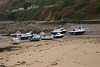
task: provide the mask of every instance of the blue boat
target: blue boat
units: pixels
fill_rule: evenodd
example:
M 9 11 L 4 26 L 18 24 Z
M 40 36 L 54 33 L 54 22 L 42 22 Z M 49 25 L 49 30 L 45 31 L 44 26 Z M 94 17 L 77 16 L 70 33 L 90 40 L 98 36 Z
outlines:
M 64 35 L 60 33 L 58 33 L 52 36 L 55 38 L 60 38 L 64 37 Z
M 40 41 L 40 38 L 36 38 L 32 37 L 33 38 L 28 38 L 28 40 L 33 41 Z
M 32 34 L 34 35 L 30 37 L 28 37 L 28 40 L 33 41 L 40 41 L 40 36 L 36 34 Z

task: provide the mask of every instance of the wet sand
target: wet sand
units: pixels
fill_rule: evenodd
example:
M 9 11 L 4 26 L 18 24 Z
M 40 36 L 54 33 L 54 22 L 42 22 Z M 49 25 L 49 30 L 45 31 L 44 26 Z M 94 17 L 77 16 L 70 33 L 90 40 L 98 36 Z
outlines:
M 100 67 L 100 38 L 99 31 L 100 33 L 99 29 L 100 29 L 99 25 L 85 25 L 83 26 L 91 28 L 91 31 L 86 33 L 85 35 L 70 35 L 67 33 L 65 37 L 60 39 L 50 40 L 43 40 L 35 42 L 31 41 L 31 42 L 27 40 L 26 41 L 22 41 L 22 45 L 18 44 L 12 45 L 10 42 L 10 38 L 6 39 L 6 41 L 2 40 L 0 43 L 0 67 Z M 73 27 L 76 27 L 74 26 L 70 28 L 67 30 L 72 30 Z M 97 31 L 95 32 L 92 31 Z M 91 33 L 92 32 L 94 33 Z
M 55 39 L 57 40 L 35 42 L 31 42 L 21 43 L 24 45 L 20 46 L 22 45 L 14 45 L 8 44 L 10 45 L 4 48 L 0 49 L 0 65 L 3 66 L 3 65 L 9 67 L 67 67 L 65 66 L 72 67 L 100 67 L 100 38 L 78 38 L 76 39 L 70 39 L 66 40 L 62 39 Z M 7 44 L 6 42 L 5 44 Z

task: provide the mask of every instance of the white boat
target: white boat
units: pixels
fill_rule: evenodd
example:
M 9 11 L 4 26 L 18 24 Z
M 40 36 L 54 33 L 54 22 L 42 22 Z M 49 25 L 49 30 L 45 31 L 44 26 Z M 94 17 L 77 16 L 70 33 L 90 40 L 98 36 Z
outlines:
M 62 28 L 64 27 L 60 27 L 56 29 L 55 27 L 54 31 L 51 31 L 51 34 L 55 34 L 59 33 L 63 34 L 66 33 L 66 29 Z
M 25 36 L 29 37 L 33 36 L 33 32 L 31 31 L 25 34 L 27 35 Z
M 86 32 L 84 31 L 70 31 L 68 32 L 72 35 L 82 35 Z
M 86 31 L 83 29 L 77 29 L 79 28 L 72 30 L 74 31 L 70 31 L 68 32 L 72 35 L 83 35 Z
M 91 31 L 89 30 L 91 29 L 87 28 L 80 26 L 82 27 L 77 28 L 77 29 L 87 32 Z
M 40 32 L 40 36 L 45 36 L 45 33 L 44 32 Z
M 70 31 L 68 32 L 72 35 L 82 35 L 86 32 L 89 32 L 91 30 L 89 28 L 83 27 L 81 26 L 75 29 L 72 30 L 74 31 Z
M 51 31 L 51 34 L 63 33 L 61 30 L 62 29 L 54 29 L 54 31 Z
M 67 30 L 62 27 L 57 28 L 61 30 L 63 34 L 66 33 Z
M 12 38 L 12 39 L 11 43 L 14 44 L 19 44 L 20 43 L 20 39 L 18 38 Z
M 54 39 L 53 36 L 41 36 L 41 39 L 44 40 L 50 40 Z
M 28 37 L 28 40 L 33 41 L 40 41 L 40 35 L 34 34 L 30 37 Z
M 64 37 L 64 34 L 58 33 L 54 35 L 51 35 L 55 38 L 60 38 Z
M 33 35 L 30 33 L 26 33 L 27 38 L 28 37 L 31 37 Z

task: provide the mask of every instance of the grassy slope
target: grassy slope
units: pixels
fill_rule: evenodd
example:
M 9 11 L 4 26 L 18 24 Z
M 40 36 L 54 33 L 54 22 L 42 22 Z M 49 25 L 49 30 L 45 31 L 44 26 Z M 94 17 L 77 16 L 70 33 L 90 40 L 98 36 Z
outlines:
M 17 21 L 26 20 L 59 20 L 63 19 L 68 20 L 77 20 L 75 19 L 79 20 L 90 19 L 100 18 L 100 5 L 99 0 L 68 0 L 70 1 L 66 0 L 54 0 L 56 1 L 52 0 L 12 0 L 12 8 L 15 8 L 22 7 L 23 4 L 28 1 L 34 3 L 32 4 L 38 5 L 41 7 L 37 9 L 33 9 L 25 11 L 16 12 L 10 13 L 6 13 L 0 14 L 0 18 L 1 18 L 0 20 L 19 20 Z M 4 18 L 6 19 L 3 19 Z

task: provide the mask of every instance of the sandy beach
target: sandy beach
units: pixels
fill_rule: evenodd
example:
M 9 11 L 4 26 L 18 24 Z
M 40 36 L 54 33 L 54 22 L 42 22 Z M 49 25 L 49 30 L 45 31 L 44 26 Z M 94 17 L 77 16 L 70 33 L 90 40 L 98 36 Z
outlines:
M 84 25 L 82 26 L 88 27 L 92 30 L 84 35 L 71 35 L 67 33 L 66 34 L 64 38 L 59 39 L 49 40 L 33 41 L 25 40 L 27 41 L 22 41 L 22 46 L 21 44 L 17 44 L 13 45 L 10 43 L 10 38 L 6 39 L 5 42 L 1 40 L 0 43 L 0 67 L 100 67 L 100 28 L 98 24 L 94 25 Z M 67 30 L 73 30 L 71 29 L 77 27 L 79 25 L 74 25 Z

